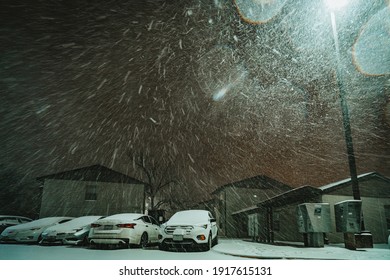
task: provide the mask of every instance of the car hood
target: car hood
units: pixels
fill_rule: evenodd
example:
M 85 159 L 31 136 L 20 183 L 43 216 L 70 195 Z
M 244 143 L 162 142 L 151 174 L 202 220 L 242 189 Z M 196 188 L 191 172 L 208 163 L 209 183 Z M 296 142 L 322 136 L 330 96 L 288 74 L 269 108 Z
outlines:
M 66 218 L 72 219 L 72 217 L 52 217 L 48 218 L 44 218 L 30 222 L 22 224 L 9 227 L 6 230 L 7 232 L 13 230 L 27 230 L 33 228 L 38 228 L 47 227 L 55 224 Z
M 82 217 L 76 218 L 72 220 L 62 224 L 58 224 L 50 227 L 45 230 L 48 231 L 64 232 L 68 231 L 85 227 L 98 220 L 102 216 L 84 216 L 86 217 Z
M 201 210 L 188 210 L 186 211 L 178 212 L 171 217 L 166 223 L 168 225 L 202 225 L 210 223 L 209 220 L 208 212 Z

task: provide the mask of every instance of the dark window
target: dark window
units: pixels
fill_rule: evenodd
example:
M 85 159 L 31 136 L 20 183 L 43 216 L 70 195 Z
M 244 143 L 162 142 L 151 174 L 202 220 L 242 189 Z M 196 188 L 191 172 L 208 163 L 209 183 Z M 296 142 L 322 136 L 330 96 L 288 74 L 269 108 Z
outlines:
M 87 185 L 86 188 L 85 196 L 85 200 L 94 201 L 98 200 L 97 199 L 97 186 L 93 185 Z
M 152 224 L 159 225 L 159 224 L 153 217 L 149 216 L 150 220 L 151 220 Z
M 151 222 L 148 216 L 142 216 L 141 220 L 142 219 L 145 223 L 151 223 Z

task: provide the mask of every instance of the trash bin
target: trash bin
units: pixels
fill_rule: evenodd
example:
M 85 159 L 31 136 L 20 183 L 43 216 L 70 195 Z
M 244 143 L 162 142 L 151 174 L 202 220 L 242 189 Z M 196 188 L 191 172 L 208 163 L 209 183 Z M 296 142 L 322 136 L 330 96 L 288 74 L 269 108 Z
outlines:
M 303 233 L 305 246 L 312 247 L 324 247 L 324 234 L 331 231 L 330 207 L 329 203 L 304 203 L 297 206 L 297 216 L 299 232 Z

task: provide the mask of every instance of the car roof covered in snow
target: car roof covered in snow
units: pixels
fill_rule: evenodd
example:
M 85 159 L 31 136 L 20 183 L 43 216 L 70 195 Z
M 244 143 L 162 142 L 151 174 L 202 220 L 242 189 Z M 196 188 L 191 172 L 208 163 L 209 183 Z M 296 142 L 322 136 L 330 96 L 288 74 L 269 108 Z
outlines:
M 103 220 L 135 220 L 143 216 L 143 214 L 137 213 L 120 213 L 122 214 L 117 214 L 105 217 L 106 218 L 100 219 Z
M 205 210 L 184 210 L 186 211 L 181 211 L 177 212 L 171 217 L 167 223 L 169 224 L 173 224 L 186 223 L 184 224 L 193 223 L 201 223 L 208 222 L 210 217 L 209 216 L 209 211 Z
M 8 230 L 11 229 L 28 229 L 34 227 L 43 227 L 53 225 L 65 219 L 74 219 L 74 217 L 64 217 L 60 216 L 62 217 L 51 217 L 43 218 L 26 223 L 13 226 L 7 228 Z
M 68 230 L 77 228 L 85 226 L 94 222 L 101 218 L 103 216 L 84 216 L 76 218 L 64 223 L 55 225 L 48 228 L 47 231 L 52 230 L 64 230 L 68 229 Z

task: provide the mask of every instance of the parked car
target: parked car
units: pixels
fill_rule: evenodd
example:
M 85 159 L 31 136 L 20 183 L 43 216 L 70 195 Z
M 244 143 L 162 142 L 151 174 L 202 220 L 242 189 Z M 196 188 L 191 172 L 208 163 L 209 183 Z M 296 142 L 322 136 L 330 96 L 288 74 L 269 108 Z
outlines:
M 92 223 L 103 217 L 101 216 L 83 216 L 70 220 L 70 221 L 52 226 L 43 231 L 42 236 L 40 243 L 41 245 L 50 244 L 60 244 L 79 245 L 88 243 L 88 234 Z
M 20 216 L 4 215 L 0 215 L 0 233 L 1 233 L 8 227 L 25 223 L 30 222 L 33 220 L 31 219 L 26 217 Z
M 106 217 L 92 224 L 89 234 L 88 239 L 91 246 L 106 244 L 107 245 L 120 245 L 129 248 L 134 244 L 143 248 L 152 244 L 158 244 L 159 225 L 153 217 L 146 215 L 134 213 L 125 213 L 123 214 L 118 214 Z
M 49 227 L 58 224 L 64 223 L 74 218 L 70 217 L 47 217 L 49 218 L 44 218 L 36 220 L 26 223 L 6 228 L 1 234 L 0 239 L 3 242 L 11 242 L 30 243 L 39 242 L 42 238 L 42 232 Z
M 185 248 L 183 247 L 198 248 L 207 251 L 211 249 L 213 245 L 218 244 L 218 230 L 216 220 L 209 211 L 203 210 L 188 210 L 175 213 L 165 224 L 161 225 L 159 240 L 159 248 L 162 250 L 166 250 L 172 247 L 176 247 Z

